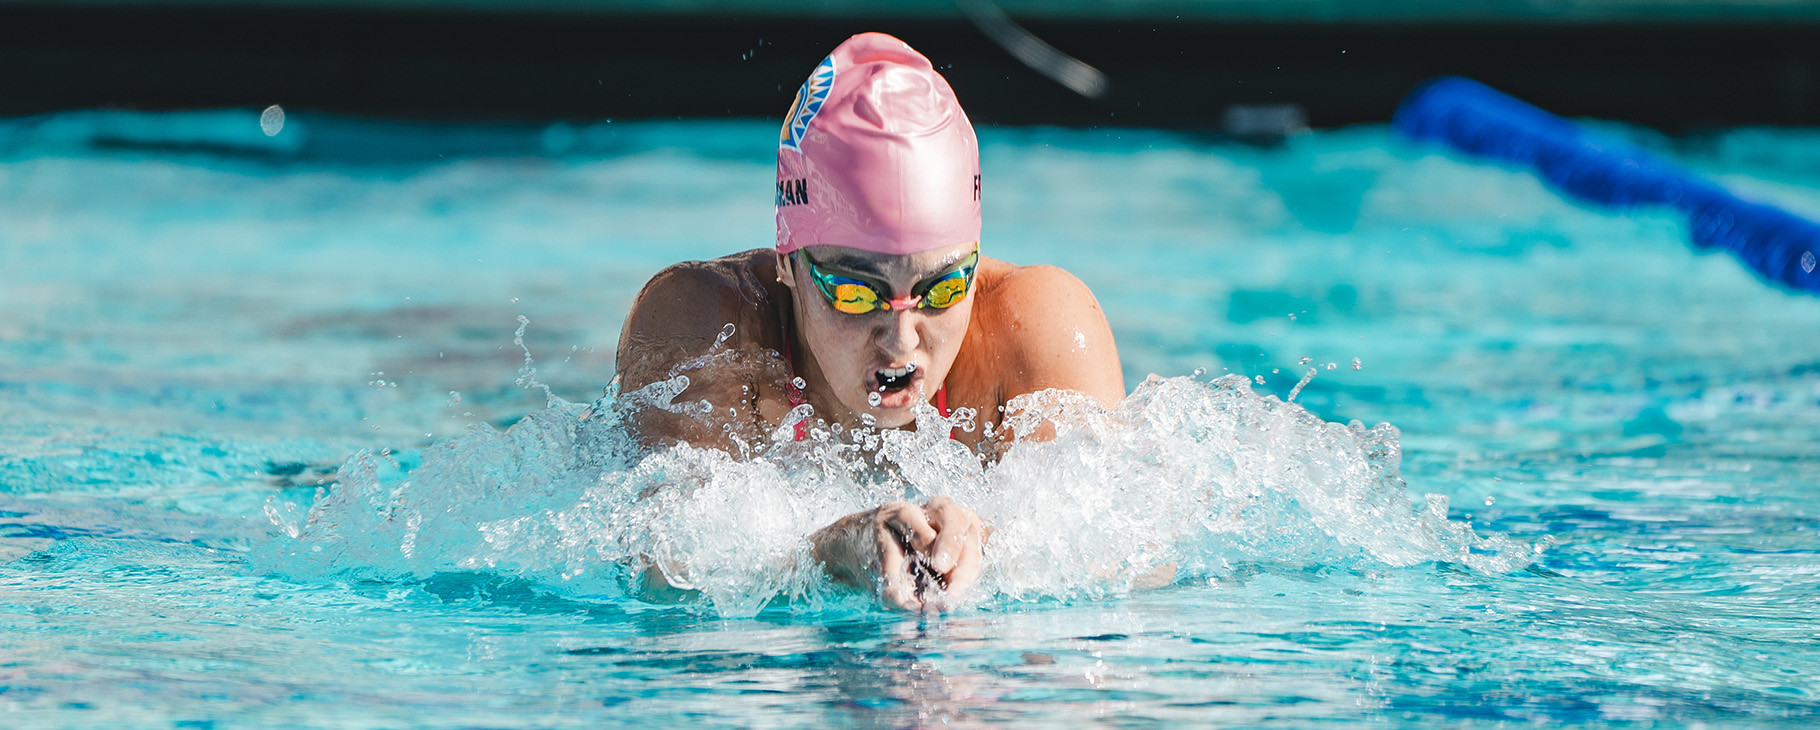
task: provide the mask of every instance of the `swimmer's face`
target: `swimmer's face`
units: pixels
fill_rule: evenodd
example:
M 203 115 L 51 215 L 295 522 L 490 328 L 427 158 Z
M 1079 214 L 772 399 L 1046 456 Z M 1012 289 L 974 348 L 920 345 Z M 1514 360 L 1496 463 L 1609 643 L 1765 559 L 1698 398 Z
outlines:
M 919 308 L 879 309 L 861 314 L 839 312 L 821 295 L 802 256 L 779 255 L 780 278 L 792 289 L 799 336 L 831 392 L 853 415 L 870 413 L 880 427 L 901 427 L 914 421 L 913 405 L 929 401 L 944 383 L 968 329 L 974 297 L 972 292 L 947 308 Z M 878 294 L 888 298 L 908 297 L 917 284 L 954 268 L 976 250 L 976 244 L 970 243 L 908 255 L 890 255 L 837 246 L 811 246 L 803 249 L 824 273 L 875 281 L 890 290 Z M 870 401 L 873 393 L 879 395 L 876 406 Z

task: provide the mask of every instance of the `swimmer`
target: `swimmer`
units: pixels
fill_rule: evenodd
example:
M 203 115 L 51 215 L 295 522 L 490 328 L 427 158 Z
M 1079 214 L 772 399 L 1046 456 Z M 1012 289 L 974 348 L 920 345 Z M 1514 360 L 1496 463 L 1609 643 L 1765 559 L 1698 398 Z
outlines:
M 980 240 L 981 181 L 976 136 L 948 84 L 926 58 L 895 37 L 867 32 L 840 44 L 805 81 L 779 136 L 776 189 L 776 247 L 672 266 L 655 275 L 636 297 L 622 331 L 616 360 L 623 393 L 669 378 L 674 367 L 720 346 L 731 351 L 778 354 L 764 366 L 694 372 L 679 401 L 707 400 L 731 423 L 650 408 L 635 414 L 634 430 L 649 447 L 678 443 L 728 449 L 728 432 L 747 437 L 776 429 L 795 405 L 808 403 L 818 419 L 846 427 L 915 428 L 914 407 L 926 403 L 948 412 L 964 408 L 1001 424 L 1010 399 L 1046 389 L 1076 390 L 1111 408 L 1126 395 L 1118 355 L 1108 323 L 1092 293 L 1077 277 L 1052 266 L 1018 266 L 984 255 Z M 834 580 L 872 591 L 889 606 L 910 611 L 939 611 L 965 595 L 980 575 L 986 527 L 971 508 L 940 496 L 922 505 L 894 502 L 845 517 L 810 536 L 815 554 Z M 985 428 L 950 434 L 977 450 L 985 446 Z

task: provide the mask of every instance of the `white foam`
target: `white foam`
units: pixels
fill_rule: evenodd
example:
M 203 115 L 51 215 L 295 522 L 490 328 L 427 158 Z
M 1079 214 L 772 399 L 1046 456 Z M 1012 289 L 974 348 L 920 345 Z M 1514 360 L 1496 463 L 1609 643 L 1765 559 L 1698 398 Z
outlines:
M 990 527 L 985 574 L 973 602 L 1085 599 L 1121 595 L 1160 575 L 1177 583 L 1218 584 L 1264 569 L 1321 566 L 1369 569 L 1445 561 L 1492 573 L 1526 566 L 1540 548 L 1448 521 L 1445 499 L 1432 494 L 1416 507 L 1399 473 L 1400 447 L 1394 426 L 1326 423 L 1297 405 L 1254 393 L 1243 377 L 1150 379 L 1111 412 L 1077 394 L 1049 390 L 1015 400 L 1010 423 L 985 426 L 1031 434 L 1043 420 L 1056 425 L 1053 440 L 1013 442 L 986 461 L 944 435 L 973 414 L 944 418 L 925 406 L 914 431 L 816 428 L 804 443 L 782 428 L 738 458 L 718 450 L 681 446 L 644 454 L 626 434 L 623 408 L 671 406 L 688 382 L 681 376 L 585 407 L 559 400 L 503 432 L 484 426 L 425 450 L 416 468 L 394 467 L 383 454 L 357 453 L 301 521 L 288 509 L 267 510 L 280 530 L 257 557 L 272 572 L 306 578 L 413 579 L 450 571 L 484 571 L 530 578 L 566 594 L 623 600 L 647 565 L 677 586 L 696 590 L 697 603 L 725 615 L 749 615 L 777 599 L 813 608 L 838 595 L 810 555 L 807 535 L 839 518 L 896 499 L 922 500 L 944 494 L 975 510 Z M 702 408 L 700 418 L 725 413 L 727 408 Z

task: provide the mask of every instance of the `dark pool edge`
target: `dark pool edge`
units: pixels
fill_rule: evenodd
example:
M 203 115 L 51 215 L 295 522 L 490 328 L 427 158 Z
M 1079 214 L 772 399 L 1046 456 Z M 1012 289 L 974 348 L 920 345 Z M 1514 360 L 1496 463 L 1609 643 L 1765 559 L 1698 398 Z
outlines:
M 1387 121 L 1404 94 L 1424 80 L 1444 74 L 1468 75 L 1561 114 L 1623 120 L 1674 132 L 1740 125 L 1820 126 L 1820 21 L 1663 22 L 1291 23 L 1136 20 L 1026 20 L 1025 25 L 1050 44 L 1104 70 L 1113 85 L 1105 101 L 1085 100 L 1024 67 L 962 19 L 922 16 L 839 19 L 829 17 L 390 10 L 331 8 L 190 6 L 173 8 L 0 4 L 0 69 L 0 117 L 100 108 L 157 110 L 284 105 L 289 108 L 382 118 L 476 121 L 569 119 L 764 118 L 781 115 L 805 71 L 842 37 L 868 29 L 896 33 L 929 55 L 947 75 L 977 124 L 1216 129 L 1234 105 L 1297 104 L 1315 127 Z

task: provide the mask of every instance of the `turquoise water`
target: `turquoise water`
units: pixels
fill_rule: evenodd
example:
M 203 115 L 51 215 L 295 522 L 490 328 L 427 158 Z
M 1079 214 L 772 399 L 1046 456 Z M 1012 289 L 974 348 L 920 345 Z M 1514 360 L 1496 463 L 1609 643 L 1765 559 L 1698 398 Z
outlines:
M 665 263 L 769 244 L 772 123 L 408 126 L 301 117 L 267 138 L 252 113 L 162 116 L 78 115 L 0 122 L 0 701 L 9 725 L 569 727 L 645 721 L 727 725 L 1312 724 L 1806 724 L 1819 714 L 1820 640 L 1820 301 L 1763 287 L 1730 259 L 1692 252 L 1672 215 L 1612 217 L 1565 203 L 1527 176 L 1400 145 L 1381 127 L 1318 132 L 1269 149 L 1151 131 L 983 130 L 987 250 L 1012 262 L 1061 264 L 1092 285 L 1112 320 L 1134 398 L 1050 444 L 1017 446 L 989 467 L 909 435 L 885 437 L 886 473 L 858 470 L 842 436 L 737 462 L 704 451 L 630 455 L 601 394 L 630 294 Z M 867 499 L 953 493 L 996 525 L 983 596 L 950 616 L 905 618 L 833 590 L 802 563 L 801 531 Z M 1820 134 L 1754 129 L 1669 141 L 1626 130 L 1748 195 L 1820 215 Z M 687 566 L 702 595 L 680 605 L 648 605 L 623 594 L 620 559 L 654 554 Z M 1165 562 L 1179 567 L 1172 587 L 1132 591 L 1133 576 Z

